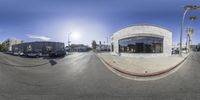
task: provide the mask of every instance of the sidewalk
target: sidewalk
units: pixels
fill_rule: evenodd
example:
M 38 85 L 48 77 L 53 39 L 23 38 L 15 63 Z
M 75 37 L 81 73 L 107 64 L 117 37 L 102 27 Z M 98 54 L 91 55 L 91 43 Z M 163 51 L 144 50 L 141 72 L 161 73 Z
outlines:
M 145 77 L 159 75 L 163 73 L 167 72 L 173 69 L 179 65 L 187 58 L 188 54 L 183 54 L 183 56 L 181 57 L 178 55 L 174 55 L 167 57 L 163 57 L 145 58 L 140 58 L 128 57 L 116 56 L 112 55 L 109 53 L 99 53 L 98 55 L 100 59 L 110 67 L 116 70 L 125 74 L 136 76 Z

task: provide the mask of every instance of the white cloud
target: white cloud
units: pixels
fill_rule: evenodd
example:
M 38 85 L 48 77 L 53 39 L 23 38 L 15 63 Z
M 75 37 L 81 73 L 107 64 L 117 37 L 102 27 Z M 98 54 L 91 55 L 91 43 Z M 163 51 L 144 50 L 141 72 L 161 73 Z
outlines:
M 30 34 L 26 34 L 26 36 L 28 36 L 30 38 L 35 39 L 39 39 L 45 41 L 49 41 L 51 38 L 45 36 L 35 35 Z

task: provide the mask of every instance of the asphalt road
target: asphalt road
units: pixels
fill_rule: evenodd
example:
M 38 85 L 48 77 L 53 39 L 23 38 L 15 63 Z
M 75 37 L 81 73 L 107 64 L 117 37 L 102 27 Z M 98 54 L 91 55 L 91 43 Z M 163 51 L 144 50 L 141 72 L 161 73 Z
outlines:
M 164 78 L 158 80 L 148 81 L 139 81 L 129 80 L 116 75 L 107 68 L 99 59 L 93 51 L 88 53 L 76 53 L 72 55 L 67 56 L 63 58 L 52 59 L 34 58 L 23 58 L 6 54 L 0 53 L 0 100 L 200 100 L 200 53 L 192 53 L 183 66 L 179 70 L 172 74 Z

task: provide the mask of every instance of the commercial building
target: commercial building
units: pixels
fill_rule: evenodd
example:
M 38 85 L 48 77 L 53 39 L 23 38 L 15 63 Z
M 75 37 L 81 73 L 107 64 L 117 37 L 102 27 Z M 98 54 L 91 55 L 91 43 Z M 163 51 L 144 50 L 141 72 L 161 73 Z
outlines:
M 83 44 L 71 44 L 70 47 L 70 51 L 75 52 L 86 52 L 90 50 L 91 49 L 87 46 Z
M 100 44 L 101 45 L 97 45 L 96 48 L 97 51 L 110 51 L 110 45 Z
M 24 52 L 22 53 L 27 54 L 29 52 L 39 52 L 43 54 L 41 55 L 46 55 L 52 53 L 50 54 L 54 53 L 52 54 L 57 53 L 65 53 L 65 48 L 64 43 L 59 42 L 55 42 L 41 41 L 37 41 L 35 42 L 27 42 L 19 44 L 13 45 L 12 48 L 12 52 Z
M 146 57 L 163 56 L 167 56 L 171 55 L 172 47 L 172 32 L 167 29 L 158 26 L 152 25 L 142 24 L 140 25 L 134 25 L 123 28 L 114 33 L 111 38 L 111 50 L 112 54 L 115 54 L 123 56 L 140 57 Z
M 6 47 L 5 48 L 6 51 L 12 51 L 12 47 L 13 45 L 22 43 L 24 41 L 19 40 L 15 38 L 11 38 L 7 39 L 7 40 L 2 43 L 4 43 Z

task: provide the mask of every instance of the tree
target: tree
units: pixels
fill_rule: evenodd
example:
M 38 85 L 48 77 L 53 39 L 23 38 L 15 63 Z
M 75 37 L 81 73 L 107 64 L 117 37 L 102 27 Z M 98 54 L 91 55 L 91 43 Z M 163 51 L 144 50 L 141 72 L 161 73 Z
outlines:
M 7 44 L 3 43 L 1 44 L 0 45 L 0 51 L 2 52 L 3 50 L 3 52 L 7 51 L 6 45 Z
M 97 45 L 95 40 L 93 40 L 92 43 L 92 49 L 95 50 Z
M 0 42 L 0 53 L 2 50 L 2 44 Z

